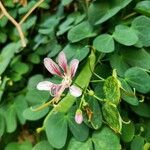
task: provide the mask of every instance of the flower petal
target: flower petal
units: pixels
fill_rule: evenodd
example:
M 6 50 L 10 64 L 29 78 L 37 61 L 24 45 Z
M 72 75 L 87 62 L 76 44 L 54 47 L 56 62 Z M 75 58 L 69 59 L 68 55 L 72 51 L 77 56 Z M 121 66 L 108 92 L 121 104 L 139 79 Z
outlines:
M 53 84 L 50 91 L 51 96 L 55 96 L 54 97 L 58 95 L 60 90 L 62 86 L 61 84 Z
M 44 64 L 46 68 L 51 74 L 55 74 L 59 76 L 63 76 L 62 75 L 61 71 L 59 67 L 53 60 L 49 58 L 45 58 L 44 60 Z
M 75 96 L 73 97 L 77 97 L 81 96 L 82 92 L 80 88 L 76 86 L 72 85 L 69 89 L 71 95 Z
M 67 72 L 67 61 L 65 53 L 62 51 L 61 51 L 58 56 L 58 63 L 61 68 L 62 68 L 65 73 Z
M 37 85 L 37 89 L 39 90 L 43 90 L 50 91 L 53 84 L 54 83 L 52 83 L 48 81 L 41 81 L 43 82 L 39 82 Z
M 76 112 L 75 117 L 75 121 L 77 124 L 81 124 L 83 121 L 83 117 L 82 112 L 79 108 Z
M 79 61 L 80 60 L 74 59 L 70 62 L 70 66 L 71 76 L 72 78 L 75 74 L 78 67 Z

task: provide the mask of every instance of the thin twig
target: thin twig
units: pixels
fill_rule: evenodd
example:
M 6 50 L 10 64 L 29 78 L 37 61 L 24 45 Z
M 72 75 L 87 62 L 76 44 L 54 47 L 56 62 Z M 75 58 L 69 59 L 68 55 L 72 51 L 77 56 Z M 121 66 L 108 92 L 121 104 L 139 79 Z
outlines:
M 21 25 L 28 17 L 41 3 L 45 1 L 43 0 L 39 0 L 27 13 L 21 20 L 19 23 Z
M 19 23 L 9 14 L 3 5 L 1 1 L 0 2 L 0 7 L 2 11 L 3 14 L 15 25 L 17 29 L 21 39 L 22 45 L 24 48 L 26 45 L 26 43 L 22 29 Z

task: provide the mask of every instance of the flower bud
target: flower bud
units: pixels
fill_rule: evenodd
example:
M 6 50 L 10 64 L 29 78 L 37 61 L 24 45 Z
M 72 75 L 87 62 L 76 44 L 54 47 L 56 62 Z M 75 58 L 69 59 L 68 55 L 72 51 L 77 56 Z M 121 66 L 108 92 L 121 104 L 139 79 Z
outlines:
M 77 109 L 75 116 L 75 121 L 77 124 L 81 124 L 83 122 L 83 118 L 82 111 L 79 109 Z

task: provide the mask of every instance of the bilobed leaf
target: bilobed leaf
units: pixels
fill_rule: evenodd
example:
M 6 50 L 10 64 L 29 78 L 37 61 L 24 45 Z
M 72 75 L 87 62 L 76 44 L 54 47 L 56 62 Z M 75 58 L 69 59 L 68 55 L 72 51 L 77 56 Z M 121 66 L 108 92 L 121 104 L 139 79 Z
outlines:
M 120 116 L 119 112 L 116 106 L 117 105 L 115 105 L 111 103 L 107 102 L 103 105 L 102 110 L 103 116 L 105 119 L 107 123 L 115 132 L 120 133 L 122 128 L 122 120 Z
M 73 43 L 76 42 L 77 42 L 83 39 L 95 36 L 96 35 L 93 30 L 91 25 L 86 21 L 85 21 L 81 23 L 72 28 L 68 33 L 68 37 L 69 41 Z
M 132 141 L 133 138 L 135 133 L 135 128 L 133 123 L 131 122 L 128 124 L 123 124 L 121 134 L 121 138 L 124 142 L 128 142 Z
M 67 150 L 93 150 L 92 141 L 90 139 L 84 142 L 80 142 L 73 138 L 71 138 L 70 142 L 69 142 Z
M 138 40 L 138 36 L 137 36 L 135 31 L 131 28 L 127 26 L 123 25 L 117 25 L 115 28 L 115 30 L 113 34 L 114 39 L 118 42 L 124 45 L 129 46 L 136 44 Z
M 76 140 L 81 141 L 85 141 L 88 137 L 89 133 L 89 129 L 88 128 L 84 123 L 84 122 L 81 124 L 77 124 L 75 121 L 75 113 L 77 109 L 78 108 L 74 107 L 69 111 L 68 116 L 68 124 L 69 128 L 71 131 Z
M 120 101 L 120 85 L 119 81 L 116 77 L 112 76 L 111 76 L 109 77 L 105 80 L 103 88 L 106 100 L 111 102 L 112 103 L 116 104 L 117 106 Z
M 142 93 L 146 93 L 150 91 L 150 78 L 149 74 L 140 68 L 136 67 L 131 67 L 133 68 L 129 68 L 125 73 L 125 80 L 134 88 L 138 91 Z
M 92 142 L 93 140 L 95 150 L 120 150 L 121 148 L 120 142 L 118 137 L 111 129 L 107 127 L 103 127 L 102 129 L 97 131 L 93 133 L 92 138 Z
M 139 39 L 139 43 L 146 47 L 150 46 L 150 39 L 149 41 L 150 37 L 150 33 L 149 35 L 150 31 L 150 18 L 145 16 L 140 16 L 136 18 L 135 18 L 132 23 L 132 26 L 131 27 L 135 30 L 137 35 L 138 35 Z
M 112 36 L 108 34 L 101 34 L 101 35 L 96 37 L 93 42 L 93 45 L 96 49 L 97 50 L 104 53 L 109 53 L 115 50 L 113 49 L 115 48 L 114 45 L 114 41 Z
M 50 144 L 55 148 L 59 149 L 63 147 L 65 145 L 67 137 L 67 122 L 66 115 L 64 113 L 56 112 L 54 113 L 52 113 L 47 119 L 45 124 L 44 125 L 47 137 Z

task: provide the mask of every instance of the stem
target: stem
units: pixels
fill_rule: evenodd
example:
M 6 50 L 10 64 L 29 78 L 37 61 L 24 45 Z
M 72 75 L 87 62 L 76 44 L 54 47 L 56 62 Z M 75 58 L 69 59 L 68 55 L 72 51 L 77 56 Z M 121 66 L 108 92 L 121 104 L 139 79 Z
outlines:
M 132 17 L 138 13 L 134 12 L 130 14 L 129 14 L 123 18 L 123 20 L 127 19 L 131 17 Z
M 102 102 L 104 102 L 104 100 L 100 99 L 98 96 L 94 95 L 93 96 L 93 97 Z
M 31 10 L 26 13 L 28 14 L 25 14 L 25 15 L 21 20 L 19 23 L 21 25 L 28 17 L 41 3 L 45 1 L 44 0 L 40 0 L 30 9 Z
M 17 23 L 15 19 L 9 14 L 3 5 L 1 1 L 0 2 L 0 7 L 2 11 L 3 14 L 15 25 L 17 29 L 21 39 L 22 46 L 25 47 L 26 45 L 26 43 L 22 29 L 19 23 Z
M 45 103 L 37 108 L 33 109 L 31 106 L 32 111 L 35 111 L 33 112 L 38 111 L 39 111 L 47 107 L 56 100 L 55 96 L 54 98 L 46 103 Z

